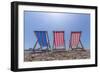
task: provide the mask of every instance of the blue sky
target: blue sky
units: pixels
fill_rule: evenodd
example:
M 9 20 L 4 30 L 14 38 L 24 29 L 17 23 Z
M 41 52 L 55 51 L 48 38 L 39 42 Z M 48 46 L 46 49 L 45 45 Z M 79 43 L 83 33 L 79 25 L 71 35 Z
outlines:
M 52 12 L 38 12 L 28 11 L 24 11 L 24 47 L 25 49 L 32 48 L 33 48 L 34 45 L 36 41 L 36 36 L 34 35 L 34 31 L 48 31 L 49 38 L 50 42 L 51 47 L 52 46 L 53 38 L 53 32 L 51 32 L 55 30 L 58 31 L 56 30 L 61 31 L 65 31 L 65 42 L 67 49 L 69 45 L 69 42 L 71 31 L 82 31 L 82 34 L 81 39 L 82 43 L 85 48 L 90 48 L 90 14 L 74 13 L 60 13 L 54 12 L 56 13 Z M 38 44 L 36 48 L 40 46 Z

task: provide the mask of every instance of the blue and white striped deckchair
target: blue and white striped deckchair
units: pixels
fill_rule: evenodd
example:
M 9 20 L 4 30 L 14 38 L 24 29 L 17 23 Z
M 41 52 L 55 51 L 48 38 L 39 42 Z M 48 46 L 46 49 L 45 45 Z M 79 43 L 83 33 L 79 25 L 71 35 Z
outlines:
M 50 49 L 49 37 L 48 36 L 48 32 L 46 31 L 34 31 L 34 32 L 36 36 L 37 40 L 34 46 L 33 50 L 35 51 L 36 49 L 35 50 L 37 43 L 40 45 L 40 48 L 36 50 L 42 51 L 44 50 L 48 50 L 49 47 Z M 46 49 L 41 49 L 44 47 L 48 48 Z

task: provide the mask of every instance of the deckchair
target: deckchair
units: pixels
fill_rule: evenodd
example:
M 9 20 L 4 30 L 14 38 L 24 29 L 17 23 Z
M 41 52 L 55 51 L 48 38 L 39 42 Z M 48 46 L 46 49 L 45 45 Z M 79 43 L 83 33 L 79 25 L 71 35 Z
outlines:
M 34 46 L 33 51 L 38 51 L 36 50 L 42 51 L 49 50 L 50 46 L 49 40 L 48 33 L 47 31 L 34 31 L 35 35 L 37 39 L 37 40 Z M 35 49 L 37 45 L 38 43 L 40 47 L 39 49 Z M 46 49 L 41 49 L 44 47 L 48 48 Z
M 61 50 L 61 51 L 66 49 L 64 36 L 64 31 L 53 31 L 53 39 L 54 37 L 53 42 L 53 49 L 56 50 Z
M 69 45 L 69 49 L 70 48 L 73 50 L 79 49 L 84 50 L 84 48 L 81 41 L 81 31 L 76 32 L 78 31 L 74 32 L 71 32 L 71 35 L 69 43 L 70 43 Z

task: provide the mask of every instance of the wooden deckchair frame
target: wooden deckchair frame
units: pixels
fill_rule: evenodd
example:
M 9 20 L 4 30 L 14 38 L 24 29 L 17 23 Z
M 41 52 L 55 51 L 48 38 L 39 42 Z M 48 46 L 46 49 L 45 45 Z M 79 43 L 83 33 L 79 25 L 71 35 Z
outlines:
M 65 35 L 64 31 L 53 31 L 53 50 L 66 50 L 65 39 Z M 64 48 L 60 49 L 57 49 L 54 44 L 55 44 L 55 40 L 54 42 L 55 37 L 54 34 L 56 32 L 63 32 L 64 34 L 63 39 L 64 37 Z
M 80 38 L 81 38 L 81 36 L 82 32 L 80 31 L 73 31 L 75 32 L 71 32 L 71 36 L 69 42 L 69 48 L 73 49 L 71 50 L 76 50 L 77 48 L 83 50 L 84 50 L 84 48 Z M 73 48 L 71 44 L 72 36 L 73 33 L 80 33 L 79 39 L 79 43 L 77 44 L 76 48 Z M 78 47 L 78 46 L 80 42 L 81 48 Z
M 36 49 L 42 51 L 42 46 L 39 42 L 38 44 L 38 39 L 36 35 L 36 33 L 37 32 L 45 32 L 46 34 L 47 45 L 47 49 L 45 50 L 49 50 L 49 48 L 51 48 L 49 39 L 48 32 L 47 31 L 34 31 L 35 36 L 36 36 L 37 40 L 33 48 L 33 51 L 35 51 L 36 45 L 39 44 L 40 45 L 40 49 Z M 43 38 L 43 37 L 42 36 L 42 38 Z M 43 40 L 42 41 L 43 43 Z

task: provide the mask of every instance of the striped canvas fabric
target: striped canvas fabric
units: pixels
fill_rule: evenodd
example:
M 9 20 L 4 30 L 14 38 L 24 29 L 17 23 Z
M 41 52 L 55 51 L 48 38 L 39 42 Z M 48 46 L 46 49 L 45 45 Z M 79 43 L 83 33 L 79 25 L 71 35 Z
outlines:
M 46 34 L 46 31 L 35 31 L 36 36 L 39 44 L 43 47 L 48 46 Z
M 72 32 L 71 35 L 71 42 L 70 40 L 71 44 L 70 42 L 72 48 L 76 48 L 80 41 L 80 38 L 81 32 Z
M 55 48 L 64 46 L 64 31 L 54 31 L 54 44 Z

